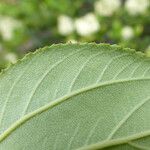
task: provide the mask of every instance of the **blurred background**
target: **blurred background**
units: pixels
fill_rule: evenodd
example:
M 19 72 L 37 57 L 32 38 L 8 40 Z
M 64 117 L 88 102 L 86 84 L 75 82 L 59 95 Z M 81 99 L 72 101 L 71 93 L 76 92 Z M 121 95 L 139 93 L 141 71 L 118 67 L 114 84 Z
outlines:
M 139 51 L 143 51 L 145 53 L 150 57 L 150 0 L 0 0 L 0 70 L 6 67 L 9 63 L 14 63 L 20 58 L 30 51 L 33 51 L 38 48 L 46 45 L 50 45 L 54 43 L 74 42 L 89 42 L 118 44 L 127 47 L 133 48 Z

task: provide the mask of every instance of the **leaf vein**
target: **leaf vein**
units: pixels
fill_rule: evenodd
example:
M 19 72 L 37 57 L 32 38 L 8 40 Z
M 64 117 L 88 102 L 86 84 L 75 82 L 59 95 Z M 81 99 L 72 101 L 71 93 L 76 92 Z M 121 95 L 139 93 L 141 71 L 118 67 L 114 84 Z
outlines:
M 3 120 L 3 116 L 4 116 L 7 104 L 10 98 L 14 88 L 18 82 L 19 82 L 21 78 L 27 70 L 29 66 L 32 61 L 29 61 L 29 62 L 24 70 L 20 75 L 17 79 L 16 77 L 16 79 L 8 92 L 8 94 L 5 101 L 4 105 L 2 109 L 2 112 L 0 118 L 0 127 L 1 125 Z
M 139 145 L 136 144 L 132 142 L 128 142 L 129 145 L 135 148 L 138 148 L 140 150 L 150 150 L 149 148 Z
M 150 97 L 146 98 L 146 99 L 142 101 L 131 110 L 119 123 L 112 131 L 108 136 L 107 140 L 108 140 L 112 139 L 115 134 L 127 121 L 135 112 L 141 108 L 144 104 L 150 100 Z
M 96 82 L 97 83 L 99 83 L 102 79 L 102 78 L 105 73 L 107 69 L 111 64 L 111 63 L 117 59 L 118 58 L 125 57 L 123 56 L 128 56 L 130 54 L 122 54 L 120 55 L 115 57 L 110 60 L 103 70 L 100 76 L 100 78 L 99 76 Z
M 87 59 L 79 71 L 77 75 L 72 82 L 68 91 L 68 93 L 71 92 L 74 85 L 77 79 L 87 64 L 87 63 L 97 56 L 103 53 L 105 52 L 102 52 L 102 53 L 98 53 L 93 55 Z
M 30 96 L 27 104 L 23 112 L 23 115 L 25 115 L 31 102 L 34 95 L 36 91 L 42 82 L 51 71 L 52 70 L 57 66 L 67 59 L 68 58 L 73 55 L 76 54 L 84 49 L 83 47 L 82 49 L 80 49 L 77 51 L 71 53 L 59 61 L 57 62 L 48 69 L 37 82 L 37 83 L 33 89 Z

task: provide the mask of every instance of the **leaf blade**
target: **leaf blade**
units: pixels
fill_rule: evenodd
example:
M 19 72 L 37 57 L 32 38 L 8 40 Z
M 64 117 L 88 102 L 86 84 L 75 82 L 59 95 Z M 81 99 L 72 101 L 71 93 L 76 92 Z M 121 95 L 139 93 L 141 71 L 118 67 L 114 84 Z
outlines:
M 122 48 L 113 46 L 103 45 L 98 46 L 93 44 L 81 45 L 69 45 L 61 46 L 59 45 L 51 47 L 46 50 L 32 56 L 33 64 L 29 68 L 25 76 L 23 76 L 19 85 L 17 83 L 14 91 L 10 90 L 12 93 L 6 111 L 8 117 L 4 122 L 5 129 L 2 128 L 1 142 L 0 147 L 8 145 L 7 149 L 12 148 L 11 142 L 9 143 L 7 139 L 11 139 L 15 133 L 20 132 L 16 135 L 31 133 L 31 128 L 24 128 L 28 117 L 31 116 L 44 108 L 57 103 L 57 100 L 62 99 L 66 96 L 83 91 L 89 88 L 92 93 L 92 87 L 96 87 L 100 86 L 102 89 L 104 85 L 114 84 L 119 81 L 121 85 L 120 89 L 115 87 L 110 90 L 103 92 L 102 98 L 98 95 L 101 94 L 101 90 L 96 93 L 92 96 L 86 96 L 87 100 L 83 101 L 90 104 L 86 104 L 89 109 L 92 108 L 91 112 L 95 113 L 94 107 L 97 107 L 96 104 L 90 102 L 90 97 L 91 99 L 97 95 L 96 100 L 98 104 L 98 98 L 104 101 L 104 100 L 108 101 L 105 108 L 110 109 L 108 104 L 113 104 L 109 99 L 113 101 L 117 90 L 124 96 L 117 97 L 118 103 L 122 100 L 118 98 L 129 99 L 127 94 L 123 94 L 127 91 L 124 88 L 126 81 L 134 81 L 133 84 L 136 80 L 140 83 L 136 85 L 143 83 L 140 88 L 135 87 L 133 95 L 138 94 L 129 98 L 137 100 L 142 97 L 137 91 L 142 91 L 149 92 L 144 88 L 149 87 L 149 68 L 150 60 L 133 52 L 126 50 L 122 50 Z M 121 127 L 119 123 L 122 125 L 123 121 L 129 120 L 133 110 L 136 109 L 136 106 L 131 109 L 129 105 L 128 106 L 131 111 L 123 110 L 123 105 L 120 104 L 120 108 L 127 113 L 122 120 L 115 120 L 115 116 L 111 116 L 111 122 L 116 121 L 118 124 L 114 125 L 110 130 L 106 131 L 105 127 L 109 129 L 109 125 L 100 127 L 104 129 L 100 131 L 105 135 L 108 132 L 107 137 L 97 135 L 96 128 L 99 128 L 98 124 L 105 120 L 110 114 L 104 113 L 105 119 L 99 114 L 102 119 L 97 118 L 94 125 L 92 119 L 96 117 L 91 114 L 94 117 L 89 118 L 91 125 L 86 130 L 86 137 L 84 137 L 84 143 L 78 142 L 75 143 L 77 136 L 78 140 L 85 134 L 78 136 L 82 124 L 89 121 L 84 119 L 85 122 L 78 122 L 79 126 L 76 130 L 73 130 L 74 126 L 73 121 L 74 123 L 75 118 L 68 123 L 68 125 L 72 125 L 68 130 L 72 131 L 72 135 L 68 139 L 68 135 L 64 136 L 70 141 L 69 147 L 65 147 L 65 141 L 60 145 L 65 148 L 71 149 L 83 147 L 87 145 L 91 145 L 91 139 L 93 143 L 102 142 L 106 140 L 111 141 L 113 137 L 116 139 L 121 137 L 116 137 L 116 133 L 119 134 L 125 130 L 131 124 Z M 40 135 L 32 142 L 27 144 L 33 145 L 33 149 L 38 148 L 37 143 L 40 144 L 42 149 L 50 146 L 58 148 L 56 143 L 60 142 L 58 138 L 63 134 L 55 132 L 59 135 L 50 137 L 45 136 L 44 141 L 40 140 L 40 143 L 36 142 L 40 139 Z M 11 108 L 15 108 L 15 106 L 10 106 L 15 100 L 16 95 L 20 95 L 18 99 L 22 107 L 17 110 L 21 112 L 21 115 L 14 112 L 14 117 L 10 116 Z M 64 109 L 62 114 L 65 121 L 68 121 L 66 110 Z M 26 142 L 24 145 L 15 144 L 14 148 L 28 147 Z M 12 132 L 8 138 L 4 139 L 5 135 L 13 128 L 15 132 Z M 57 141 L 52 145 L 48 145 L 47 142 L 51 140 L 52 137 Z M 12 77 L 10 75 L 4 77 L 4 82 Z M 20 87 L 24 87 L 25 93 L 20 93 Z M 23 61 L 21 67 L 26 67 L 23 65 L 29 61 Z M 12 71 L 15 77 L 16 74 L 14 67 Z M 113 97 L 104 97 L 104 94 L 108 95 Z M 47 130 L 41 124 L 41 129 Z M 0 96 L 0 101 L 1 102 L 4 96 Z M 77 113 L 79 108 L 74 106 Z M 31 119 L 30 124 L 32 125 L 34 119 Z M 129 95 L 131 96 L 131 91 L 127 90 Z M 144 101 L 138 104 L 145 105 Z M 0 81 L 0 85 L 2 85 L 3 78 Z M 81 95 L 79 99 L 86 98 Z M 145 93 L 142 100 L 144 100 L 144 96 L 150 93 Z M 25 94 L 25 99 L 20 97 Z M 141 64 L 143 64 L 144 68 L 140 68 Z M 39 118 L 36 122 L 43 120 Z M 85 113 L 82 109 L 82 116 Z M 123 138 L 129 135 L 124 134 Z M 11 78 L 13 83 L 15 78 Z M 5 95 L 9 98 L 9 93 Z M 119 114 L 116 119 L 120 119 Z M 23 126 L 24 130 L 19 130 Z M 99 104 L 99 109 L 103 109 L 101 107 Z M 72 108 L 70 113 L 74 112 Z M 136 129 L 137 133 L 141 131 Z M 11 70 L 6 73 L 10 74 Z M 50 122 L 46 119 L 47 124 Z M 9 89 L 13 89 L 11 85 Z M 69 106 L 73 106 L 72 102 Z M 4 105 L 0 103 L 0 107 Z M 35 123 L 32 128 L 37 125 Z M 25 123 L 20 121 L 25 120 Z M 63 120 L 58 120 L 59 123 Z M 16 129 L 16 124 L 19 125 Z M 28 80 L 31 76 L 30 82 Z M 121 112 L 120 115 L 124 113 L 125 112 Z M 135 132 L 130 135 L 133 136 Z M 133 89 L 129 86 L 130 90 Z M 44 135 L 45 132 L 40 134 Z M 27 137 L 22 138 L 25 140 Z M 20 68 L 17 65 L 16 68 Z M 31 79 L 35 80 L 31 82 Z M 147 81 L 148 85 L 145 85 Z M 86 116 L 82 117 L 86 119 Z M 56 128 L 50 131 L 56 130 Z M 23 132 L 25 130 L 28 133 Z M 110 92 L 111 90 L 115 93 Z M 51 119 L 53 120 L 54 115 Z M 0 88 L 3 89 L 3 86 Z M 63 133 L 67 133 L 67 131 Z M 17 135 L 16 139 L 18 139 Z

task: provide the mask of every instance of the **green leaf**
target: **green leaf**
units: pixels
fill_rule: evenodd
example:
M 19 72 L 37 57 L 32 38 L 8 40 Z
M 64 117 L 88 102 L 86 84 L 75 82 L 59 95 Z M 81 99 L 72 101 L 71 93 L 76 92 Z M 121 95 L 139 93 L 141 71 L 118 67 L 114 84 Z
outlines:
M 57 150 L 63 149 L 65 150 L 78 149 L 82 150 L 93 149 L 127 150 L 144 149 L 149 149 L 150 145 L 150 59 L 141 54 L 134 51 L 117 46 L 112 46 L 104 44 L 58 44 L 39 50 L 33 54 L 30 54 L 16 64 L 0 74 L 0 150 L 50 150 L 48 149 Z

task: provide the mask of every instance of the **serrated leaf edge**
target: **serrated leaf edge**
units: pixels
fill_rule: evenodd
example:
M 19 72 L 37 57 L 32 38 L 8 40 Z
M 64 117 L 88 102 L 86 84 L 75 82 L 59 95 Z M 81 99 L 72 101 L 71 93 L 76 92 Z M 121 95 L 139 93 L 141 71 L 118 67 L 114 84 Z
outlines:
M 91 45 L 99 47 L 103 47 L 103 46 L 115 48 L 121 49 L 123 51 L 127 51 L 135 54 L 139 56 L 140 57 L 144 57 L 149 59 L 150 61 L 150 59 L 145 53 L 137 51 L 133 49 L 129 48 L 125 48 L 125 47 L 114 44 L 103 43 L 99 43 L 99 44 L 92 42 L 94 43 L 65 43 L 53 44 L 49 46 L 44 46 L 46 47 L 36 49 L 34 52 L 30 52 L 26 54 L 23 58 L 19 59 L 18 59 L 16 63 L 10 63 L 4 70 L 3 68 L 1 72 L 0 73 L 0 77 L 4 74 L 11 68 L 14 66 L 15 66 L 28 59 L 34 55 L 40 53 L 44 51 L 46 51 L 52 48 L 63 46 L 63 47 L 71 45 L 82 46 Z

